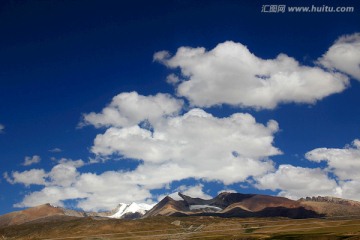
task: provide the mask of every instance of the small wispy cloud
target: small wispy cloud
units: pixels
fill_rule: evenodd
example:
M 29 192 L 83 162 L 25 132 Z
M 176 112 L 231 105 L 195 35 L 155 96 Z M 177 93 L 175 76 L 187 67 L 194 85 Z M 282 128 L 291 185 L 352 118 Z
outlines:
M 68 165 L 73 166 L 77 168 L 81 167 L 87 164 L 82 160 L 81 159 L 75 160 L 66 158 L 62 158 L 58 159 L 54 157 L 50 158 L 50 159 L 58 164 Z
M 29 166 L 40 162 L 41 160 L 40 156 L 36 155 L 32 156 L 33 157 L 26 156 L 24 161 L 22 165 L 25 166 Z
M 1 124 L 0 125 L 0 133 L 3 133 L 3 131 L 5 128 L 5 126 Z
M 58 148 L 55 148 L 48 150 L 49 152 L 54 153 L 58 153 L 62 152 L 62 149 Z
M 8 172 L 4 172 L 3 175 L 3 177 L 8 183 L 13 184 L 14 184 L 14 180 L 9 176 Z

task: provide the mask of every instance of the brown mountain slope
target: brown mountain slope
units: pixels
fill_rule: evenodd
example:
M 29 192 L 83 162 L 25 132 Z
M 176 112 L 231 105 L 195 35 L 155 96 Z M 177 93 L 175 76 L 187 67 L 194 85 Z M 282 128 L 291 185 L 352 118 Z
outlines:
M 210 200 L 210 204 L 221 208 L 225 208 L 231 205 L 232 204 L 242 202 L 246 200 L 246 199 L 250 199 L 258 195 L 254 194 L 247 194 L 237 193 L 223 192 L 214 198 Z
M 235 207 L 243 207 L 241 208 L 246 209 L 249 211 L 254 211 L 252 212 L 260 211 L 266 208 L 272 207 L 276 207 L 297 208 L 302 206 L 299 202 L 295 201 L 282 197 L 278 197 L 263 195 L 252 195 L 254 196 L 245 199 L 239 202 L 233 203 L 223 210 L 225 212 Z
M 12 212 L 4 215 L 0 215 L 0 227 L 4 226 L 17 225 L 26 223 L 31 222 L 46 222 L 59 221 L 59 220 L 63 221 L 81 217 L 106 217 L 113 214 L 113 211 L 107 212 L 86 212 L 67 209 L 59 207 L 55 207 L 49 204 L 44 204 L 38 206 L 29 208 L 24 210 Z
M 54 207 L 49 204 L 46 204 L 20 211 L 10 213 L 0 216 L 0 226 L 18 225 L 24 223 L 36 220 L 43 218 L 57 216 L 65 216 L 63 209 Z
M 163 199 L 150 210 L 143 216 L 143 218 L 160 215 L 163 216 L 170 216 L 175 215 L 179 216 L 182 215 L 186 215 L 185 212 L 187 212 L 188 208 L 185 201 L 176 201 L 171 198 L 172 197 L 167 196 Z

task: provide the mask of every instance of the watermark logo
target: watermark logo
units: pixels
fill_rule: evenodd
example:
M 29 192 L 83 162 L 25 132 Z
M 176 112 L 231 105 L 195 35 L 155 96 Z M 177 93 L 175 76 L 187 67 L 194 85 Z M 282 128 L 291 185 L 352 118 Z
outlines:
M 286 5 L 262 5 L 262 9 L 261 12 L 268 13 L 285 13 L 286 9 Z
M 355 11 L 355 8 L 352 6 L 339 6 L 337 7 L 324 5 L 320 6 L 314 6 L 316 5 L 308 6 L 296 6 L 276 5 L 262 5 L 261 12 L 264 13 L 283 13 L 287 12 L 292 13 L 351 13 Z

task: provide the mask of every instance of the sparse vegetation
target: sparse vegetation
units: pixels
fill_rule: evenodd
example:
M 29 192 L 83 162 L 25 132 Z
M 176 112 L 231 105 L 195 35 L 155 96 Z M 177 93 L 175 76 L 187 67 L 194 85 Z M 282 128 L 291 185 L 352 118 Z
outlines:
M 360 219 L 298 219 L 276 218 L 245 218 L 241 219 L 237 218 L 199 217 L 165 217 L 159 216 L 157 217 L 135 220 L 126 220 L 108 219 L 101 221 L 91 218 L 85 218 L 73 219 L 65 221 L 61 220 L 52 222 L 43 223 L 31 223 L 0 228 L 0 233 L 1 239 L 22 239 L 26 240 L 35 239 L 91 239 L 95 240 L 134 239 L 226 239 L 318 239 L 350 239 L 348 240 L 360 239 Z M 180 221 L 180 225 L 171 224 L 176 221 Z

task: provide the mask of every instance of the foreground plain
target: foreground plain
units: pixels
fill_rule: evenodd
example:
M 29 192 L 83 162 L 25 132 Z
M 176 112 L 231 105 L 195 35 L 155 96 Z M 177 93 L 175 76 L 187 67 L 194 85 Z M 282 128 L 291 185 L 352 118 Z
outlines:
M 350 240 L 360 239 L 360 216 L 305 219 L 269 218 L 230 218 L 208 217 L 203 216 L 199 217 L 165 217 L 160 216 L 150 218 L 134 220 L 123 220 L 94 217 L 80 218 L 71 217 L 48 219 L 44 222 L 40 221 L 0 228 L 0 239 L 87 239 L 91 240 L 136 239 L 246 239 L 352 239 Z

